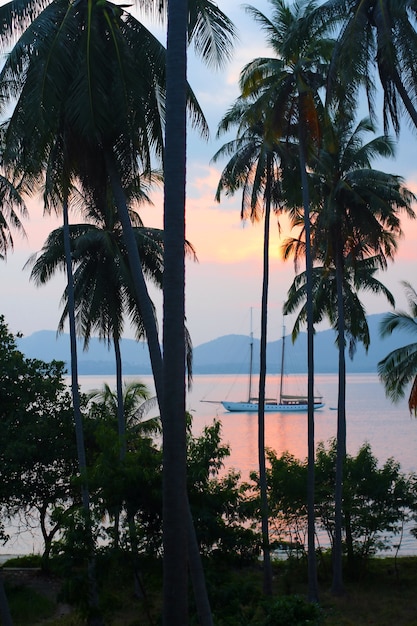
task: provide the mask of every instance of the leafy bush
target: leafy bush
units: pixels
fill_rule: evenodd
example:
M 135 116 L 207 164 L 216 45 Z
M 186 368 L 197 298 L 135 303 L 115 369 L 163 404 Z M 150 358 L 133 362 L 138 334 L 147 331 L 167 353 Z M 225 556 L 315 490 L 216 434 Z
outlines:
M 30 555 L 13 557 L 9 559 L 4 563 L 4 567 L 11 568 L 37 568 L 41 567 L 42 558 L 41 555 L 32 554 Z
M 402 474 L 399 463 L 390 457 L 380 468 L 369 444 L 365 443 L 361 447 L 356 456 L 346 455 L 344 466 L 343 501 L 343 527 L 345 548 L 349 565 L 353 566 L 358 558 L 363 559 L 391 547 L 395 536 L 401 533 L 406 522 L 410 520 L 417 509 L 417 474 Z M 271 535 L 274 540 L 285 540 L 293 552 L 303 553 L 307 531 L 307 460 L 301 461 L 287 452 L 278 457 L 271 451 L 269 457 L 271 468 L 269 472 L 269 500 L 272 524 Z M 327 532 L 330 546 L 334 544 L 334 534 L 336 443 L 333 439 L 327 449 L 323 443 L 318 444 L 315 464 L 316 486 L 315 496 L 317 525 Z
M 268 609 L 268 614 L 263 626 L 317 626 L 321 623 L 322 619 L 321 611 L 318 605 L 310 603 L 299 596 L 294 595 L 292 596 L 284 596 L 273 602 Z

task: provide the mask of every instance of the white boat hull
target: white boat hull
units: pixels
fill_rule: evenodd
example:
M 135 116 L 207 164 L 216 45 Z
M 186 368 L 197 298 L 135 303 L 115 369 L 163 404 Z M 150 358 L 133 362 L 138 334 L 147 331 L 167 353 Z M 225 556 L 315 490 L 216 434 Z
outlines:
M 308 403 L 271 403 L 267 402 L 264 406 L 265 413 L 270 412 L 304 412 L 308 410 Z M 222 401 L 221 403 L 226 410 L 230 412 L 258 412 L 258 402 L 236 402 Z M 325 406 L 323 402 L 314 402 L 314 409 L 319 409 Z

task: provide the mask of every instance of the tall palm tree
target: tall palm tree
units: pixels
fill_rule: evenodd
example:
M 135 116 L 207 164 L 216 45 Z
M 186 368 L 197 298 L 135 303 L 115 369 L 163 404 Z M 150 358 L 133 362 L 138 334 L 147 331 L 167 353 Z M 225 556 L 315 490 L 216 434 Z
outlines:
M 154 368 L 161 369 L 158 337 L 153 310 L 142 274 L 137 248 L 131 231 L 127 204 L 121 182 L 121 172 L 128 171 L 134 174 L 149 168 L 152 155 L 161 158 L 163 151 L 163 137 L 165 74 L 165 51 L 159 42 L 135 19 L 111 3 L 93 2 L 88 12 L 88 3 L 70 4 L 58 1 L 50 4 L 28 27 L 14 47 L 0 76 L 3 93 L 6 99 L 17 92 L 18 101 L 11 118 L 6 139 L 10 148 L 5 155 L 11 161 L 23 154 L 20 147 L 24 137 L 25 154 L 36 155 L 38 171 L 49 161 L 54 176 L 65 166 L 68 180 L 82 176 L 84 186 L 94 184 L 94 171 L 101 167 L 110 182 L 123 226 L 132 266 L 135 262 L 135 287 L 141 302 Z M 192 93 L 188 90 L 187 99 L 194 121 L 204 129 L 204 119 Z M 58 132 L 61 136 L 62 157 L 51 165 L 51 140 Z M 22 74 L 19 69 L 26 64 L 28 70 Z M 160 388 L 162 380 L 157 376 L 156 384 Z M 26 157 L 25 174 L 30 166 Z M 114 76 L 109 86 L 108 75 Z M 83 151 L 85 155 L 83 164 L 80 155 Z
M 185 624 L 188 620 L 187 595 L 187 574 L 184 557 L 187 543 L 184 531 L 184 517 L 190 521 L 191 515 L 186 496 L 186 431 L 185 412 L 184 343 L 183 324 L 185 312 L 184 292 L 185 284 L 184 249 L 185 227 L 186 157 L 186 105 L 187 41 L 192 23 L 194 32 L 205 30 L 203 21 L 189 20 L 187 0 L 169 0 L 168 6 L 166 97 L 167 101 L 164 202 L 165 264 L 167 273 L 164 278 L 163 297 L 164 396 L 163 403 L 164 438 L 163 524 L 164 534 L 164 600 L 163 623 L 167 626 L 173 624 Z M 196 597 L 204 600 L 197 603 L 201 608 L 199 615 L 201 623 L 209 625 L 212 621 L 203 576 L 193 577 Z M 226 37 L 218 38 L 224 53 L 216 58 L 224 59 L 225 46 L 228 42 L 227 31 L 231 24 L 222 17 L 220 24 Z M 189 553 L 189 559 L 201 568 L 201 560 L 195 558 L 196 536 L 190 544 L 195 549 Z M 207 41 L 199 50 L 204 52 L 208 50 Z M 203 0 L 201 6 L 210 4 Z
M 122 383 L 122 374 L 120 342 L 123 335 L 125 318 L 129 319 L 135 329 L 137 339 L 141 339 L 144 335 L 143 323 L 140 310 L 137 306 L 132 285 L 132 278 L 120 223 L 113 207 L 101 205 L 97 210 L 91 204 L 86 214 L 87 222 L 69 225 L 70 251 L 73 271 L 76 325 L 78 336 L 84 337 L 84 348 L 88 349 L 90 338 L 94 332 L 98 332 L 99 338 L 107 341 L 108 345 L 112 344 L 115 352 L 117 390 L 119 398 L 119 432 L 122 457 L 123 456 L 125 433 L 125 421 L 121 399 Z M 163 234 L 161 230 L 145 228 L 141 222 L 138 214 L 131 209 L 130 218 L 134 228 L 137 245 L 141 251 L 144 274 L 161 288 L 163 269 Z M 58 228 L 50 233 L 40 253 L 32 256 L 28 263 L 32 265 L 31 278 L 39 285 L 49 280 L 56 271 L 65 267 L 63 228 Z M 62 298 L 64 308 L 59 324 L 59 331 L 63 331 L 69 311 L 67 288 Z
M 383 116 L 385 130 L 391 122 L 395 131 L 399 132 L 400 127 L 401 103 L 413 123 L 417 128 L 417 110 L 415 106 L 417 91 L 417 79 L 415 58 L 417 47 L 417 34 L 415 24 L 417 8 L 413 0 L 326 0 L 318 9 L 318 18 L 330 21 L 341 28 L 329 76 L 328 97 L 348 101 L 346 108 L 355 108 L 354 102 L 357 97 L 358 87 L 364 87 L 367 95 L 372 117 L 374 113 L 375 77 L 377 74 L 384 93 L 383 108 Z
M 346 383 L 345 344 L 346 340 L 345 299 L 349 292 L 345 277 L 347 269 L 352 265 L 354 282 L 358 280 L 355 264 L 360 260 L 373 256 L 373 267 L 386 268 L 388 259 L 392 259 L 397 249 L 397 240 L 401 235 L 400 212 L 404 211 L 409 217 L 415 217 L 410 205 L 415 197 L 404 186 L 400 177 L 372 169 L 372 158 L 394 156 L 394 146 L 387 136 L 378 137 L 364 144 L 364 134 L 375 131 L 368 118 L 355 125 L 354 118 L 341 111 L 334 118 L 329 114 L 324 127 L 320 149 L 317 157 L 311 159 L 311 184 L 314 212 L 312 219 L 312 242 L 314 253 L 334 275 L 337 298 L 331 303 L 337 305 L 337 314 L 332 317 L 336 323 L 339 355 L 338 419 L 335 506 L 335 542 L 333 548 L 333 593 L 343 594 L 341 518 L 342 512 L 343 465 L 346 454 L 346 418 L 345 407 Z M 297 243 L 288 242 L 287 251 L 293 249 L 297 257 Z M 302 223 L 301 216 L 295 217 L 294 223 Z M 353 319 L 353 310 L 347 319 Z M 378 287 L 373 280 L 370 285 Z
M 381 260 L 377 257 L 370 257 L 362 259 L 346 259 L 344 265 L 343 283 L 345 334 L 345 345 L 349 355 L 352 359 L 356 351 L 357 342 L 360 341 L 367 351 L 370 345 L 370 336 L 365 307 L 359 298 L 359 292 L 363 291 L 371 293 L 384 295 L 390 304 L 394 305 L 394 299 L 392 293 L 374 276 L 381 268 Z M 339 343 L 338 334 L 337 280 L 334 265 L 331 261 L 328 266 L 316 265 L 313 269 L 313 286 L 314 321 L 317 325 L 327 318 L 336 333 L 336 342 Z M 284 307 L 284 314 L 291 314 L 298 310 L 292 332 L 292 339 L 295 341 L 306 322 L 306 304 L 305 271 L 296 275 L 287 293 L 287 297 Z M 290 254 L 288 248 L 285 254 Z M 316 263 L 319 258 L 315 255 Z
M 49 145 L 48 137 L 64 124 L 67 131 L 65 136 L 67 149 L 75 141 L 77 147 L 84 146 L 87 154 L 102 155 L 119 213 L 133 272 L 136 296 L 141 305 L 157 392 L 163 413 L 163 378 L 162 359 L 153 310 L 142 272 L 141 262 L 131 229 L 126 200 L 120 180 L 120 172 L 135 165 L 147 169 L 152 155 L 162 156 L 162 121 L 165 114 L 165 56 L 157 40 L 119 6 L 99 1 L 68 4 L 55 0 L 35 20 L 23 34 L 23 45 L 14 47 L 17 58 L 26 60 L 29 71 L 23 76 L 26 83 L 40 88 L 35 94 L 40 107 L 20 107 L 20 112 L 34 112 L 14 127 L 17 135 L 24 125 L 26 137 L 36 138 L 37 154 Z M 212 2 L 195 2 L 196 10 L 185 12 L 186 35 L 196 41 L 199 51 L 211 60 L 219 58 L 230 50 L 234 28 L 224 15 Z M 194 122 L 204 130 L 204 121 L 191 90 L 186 88 L 185 98 Z M 14 94 L 19 93 L 15 72 L 27 64 L 11 56 L 8 65 L 13 83 Z M 163 286 L 181 283 L 181 272 L 167 277 Z M 178 294 L 163 310 L 175 309 L 180 299 Z M 179 204 L 170 201 L 165 203 L 176 213 Z M 165 248 L 168 261 L 170 245 L 167 234 Z M 174 328 L 179 317 L 168 314 Z M 184 164 L 182 151 L 173 158 Z M 182 64 L 176 66 L 173 58 L 173 78 Z M 184 329 L 177 329 L 175 336 L 184 337 Z M 47 90 L 43 88 L 54 74 L 54 79 Z M 171 130 L 175 133 L 181 127 L 174 123 Z M 173 80 L 181 91 L 183 82 Z M 185 133 L 180 138 L 185 151 Z M 167 119 L 173 111 L 167 106 Z M 172 576 L 174 586 L 180 577 Z M 33 2 L 26 2 L 25 6 L 33 8 Z M 180 256 L 185 253 L 182 240 Z M 165 603 L 174 608 L 177 602 Z M 172 260 L 178 258 L 177 247 Z M 179 380 L 176 373 L 171 381 Z M 168 425 L 173 421 L 162 419 Z M 34 127 L 35 118 L 39 125 Z
M 144 337 L 145 332 L 140 310 L 135 299 L 129 260 L 123 238 L 122 228 L 115 209 L 111 202 L 111 194 L 104 184 L 94 198 L 84 198 L 83 212 L 87 222 L 69 225 L 70 252 L 73 275 L 77 334 L 84 338 L 84 349 L 88 349 L 90 338 L 95 331 L 99 338 L 113 344 L 116 364 L 116 385 L 119 401 L 118 416 L 121 457 L 125 454 L 125 420 L 122 393 L 122 368 L 120 346 L 126 317 L 132 323 L 138 340 Z M 139 215 L 132 208 L 129 212 L 134 231 L 137 246 L 140 250 L 145 277 L 162 289 L 163 275 L 163 231 L 144 227 Z M 50 233 L 40 253 L 33 254 L 26 265 L 32 265 L 31 278 L 39 285 L 48 281 L 58 269 L 65 269 L 64 238 L 64 228 L 59 228 Z M 62 298 L 64 306 L 58 328 L 61 333 L 69 313 L 68 292 L 66 288 Z M 132 184 L 127 193 L 138 200 L 146 200 L 143 190 L 143 184 L 139 186 Z M 191 368 L 191 345 L 187 342 L 188 372 Z M 193 247 L 186 241 L 186 252 L 194 256 Z
M 282 138 L 292 136 L 297 132 L 299 161 L 306 240 L 306 268 L 308 299 L 307 347 L 308 359 L 308 509 L 308 543 L 309 599 L 313 602 L 318 601 L 318 594 L 315 546 L 314 500 L 314 387 L 313 318 L 311 280 L 312 263 L 309 242 L 309 230 L 310 226 L 309 209 L 310 203 L 306 162 L 310 151 L 316 150 L 320 132 L 320 118 L 322 106 L 318 90 L 325 84 L 327 68 L 333 43 L 326 35 L 326 25 L 313 21 L 317 4 L 313 1 L 302 1 L 290 6 L 283 0 L 272 0 L 272 17 L 268 18 L 255 7 L 248 6 L 247 10 L 266 33 L 267 41 L 276 55 L 271 58 L 258 58 L 247 64 L 241 74 L 240 82 L 242 94 L 256 104 L 259 110 L 268 111 L 268 119 L 275 136 Z
M 218 136 L 227 131 L 233 126 L 238 126 L 237 138 L 221 147 L 213 158 L 214 163 L 224 156 L 231 157 L 222 172 L 216 193 L 216 200 L 220 202 L 221 194 L 232 195 L 242 188 L 241 219 L 250 218 L 252 222 L 258 221 L 264 215 L 263 268 L 261 311 L 260 367 L 258 402 L 258 447 L 263 549 L 264 577 L 264 593 L 272 594 L 272 572 L 270 556 L 265 447 L 265 391 L 266 369 L 267 315 L 269 277 L 269 239 L 271 212 L 272 208 L 276 211 L 281 209 L 280 176 L 281 178 L 280 157 L 284 151 L 282 147 L 273 136 L 265 136 L 265 117 L 260 119 L 252 119 L 252 107 L 241 96 L 229 110 L 219 124 Z
M 135 298 L 130 267 L 120 222 L 111 199 L 111 194 L 104 183 L 92 198 L 84 198 L 86 205 L 83 210 L 89 222 L 69 226 L 70 252 L 73 270 L 75 319 L 78 335 L 84 338 L 84 348 L 87 349 L 92 334 L 95 330 L 100 338 L 113 345 L 116 362 L 116 378 L 118 429 L 121 463 L 126 457 L 126 408 L 123 393 L 122 368 L 120 342 L 123 334 L 125 317 L 129 319 L 136 331 L 137 340 L 144 336 L 143 320 Z M 137 245 L 140 250 L 144 274 L 161 289 L 163 272 L 163 231 L 145 228 L 136 212 L 130 209 L 130 219 L 134 227 Z M 50 234 L 40 254 L 34 255 L 29 262 L 33 265 L 31 276 L 39 285 L 49 280 L 58 269 L 65 268 L 65 259 L 63 240 L 63 229 L 59 228 Z M 139 595 L 141 587 L 135 547 L 137 543 L 135 526 L 133 520 L 129 520 L 136 589 Z M 126 194 L 138 201 L 147 199 L 143 191 L 144 185 L 136 185 L 131 181 Z M 62 298 L 64 308 L 59 324 L 59 330 L 63 331 L 65 321 L 69 315 L 68 288 Z M 117 548 L 119 514 L 115 513 L 115 543 Z M 187 250 L 193 254 L 193 249 L 187 241 Z M 187 353 L 188 362 L 190 358 L 190 348 Z
M 411 389 L 408 401 L 410 413 L 417 414 L 417 343 L 413 342 L 394 350 L 378 363 L 378 374 L 384 385 L 387 396 L 395 402 L 404 396 L 406 387 L 411 383 Z M 381 322 L 380 331 L 382 337 L 388 336 L 396 330 L 403 330 L 414 336 L 417 331 L 417 293 L 410 283 L 403 280 L 403 284 L 407 298 L 409 308 L 409 312 L 401 311 L 395 311 L 386 315 Z

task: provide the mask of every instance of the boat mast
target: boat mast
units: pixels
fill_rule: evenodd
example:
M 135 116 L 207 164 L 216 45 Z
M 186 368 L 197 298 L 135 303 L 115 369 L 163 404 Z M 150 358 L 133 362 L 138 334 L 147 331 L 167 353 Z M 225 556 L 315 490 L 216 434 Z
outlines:
M 248 398 L 248 402 L 250 402 L 252 397 L 252 380 L 253 358 L 253 340 L 252 319 L 252 315 L 253 309 L 251 306 L 250 313 L 250 350 L 249 373 L 249 383 Z
M 280 381 L 279 396 L 279 403 L 283 402 L 282 401 L 283 388 L 284 370 L 284 359 L 285 337 L 285 325 L 283 320 L 282 341 L 281 363 Z

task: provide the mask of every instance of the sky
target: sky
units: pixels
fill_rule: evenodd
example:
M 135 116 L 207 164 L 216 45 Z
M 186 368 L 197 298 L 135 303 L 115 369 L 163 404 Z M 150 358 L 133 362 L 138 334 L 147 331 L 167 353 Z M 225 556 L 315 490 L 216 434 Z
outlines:
M 215 136 L 219 121 L 238 94 L 238 80 L 240 69 L 251 59 L 269 53 L 265 46 L 263 33 L 235 0 L 219 0 L 218 5 L 235 23 L 239 36 L 231 62 L 219 71 L 207 68 L 190 53 L 188 79 L 208 120 L 211 136 L 207 143 L 191 130 L 188 137 L 186 235 L 196 250 L 198 262 L 186 261 L 186 306 L 187 324 L 195 347 L 226 334 L 248 334 L 252 318 L 252 327 L 255 337 L 260 335 L 260 309 L 262 282 L 263 223 L 242 222 L 240 218 L 240 195 L 224 199 L 218 204 L 214 198 L 223 163 L 212 164 L 211 158 L 228 137 L 216 140 Z M 0 275 L 3 305 L 0 309 L 11 331 L 28 336 L 41 329 L 56 330 L 62 309 L 61 296 L 65 287 L 65 278 L 62 273 L 40 288 L 29 281 L 30 270 L 23 268 L 30 256 L 40 250 L 49 232 L 62 224 L 59 218 L 44 217 L 42 204 L 37 197 L 28 200 L 30 219 L 24 222 L 28 238 L 22 239 L 16 233 L 14 251 L 9 252 L 6 262 L 0 260 Z M 281 240 L 277 221 L 274 217 L 271 226 L 271 256 L 268 340 L 276 340 L 282 334 L 282 305 L 295 274 L 293 262 L 280 259 L 280 243 L 289 233 L 284 220 L 280 218 Z M 417 224 L 403 219 L 404 238 L 400 242 L 396 260 L 379 278 L 395 295 L 397 308 L 406 309 L 406 302 L 400 281 L 407 280 L 417 288 L 414 278 L 417 261 Z M 404 177 L 409 188 L 417 193 L 417 134 L 407 127 L 407 121 L 403 119 L 403 130 L 398 142 L 396 159 L 374 166 Z M 163 195 L 160 189 L 153 194 L 153 206 L 140 210 L 145 225 L 157 227 L 162 226 Z M 363 296 L 368 314 L 386 312 L 390 307 L 382 297 Z M 161 326 L 161 296 L 151 289 L 151 294 L 157 306 Z M 258 9 L 269 15 L 269 2 L 263 0 L 256 3 Z M 132 329 L 125 327 L 125 337 L 134 337 Z M 152 26 L 156 33 L 163 39 L 162 29 Z M 287 331 L 291 330 L 292 317 L 286 321 Z M 71 221 L 77 221 L 80 216 L 74 216 Z

